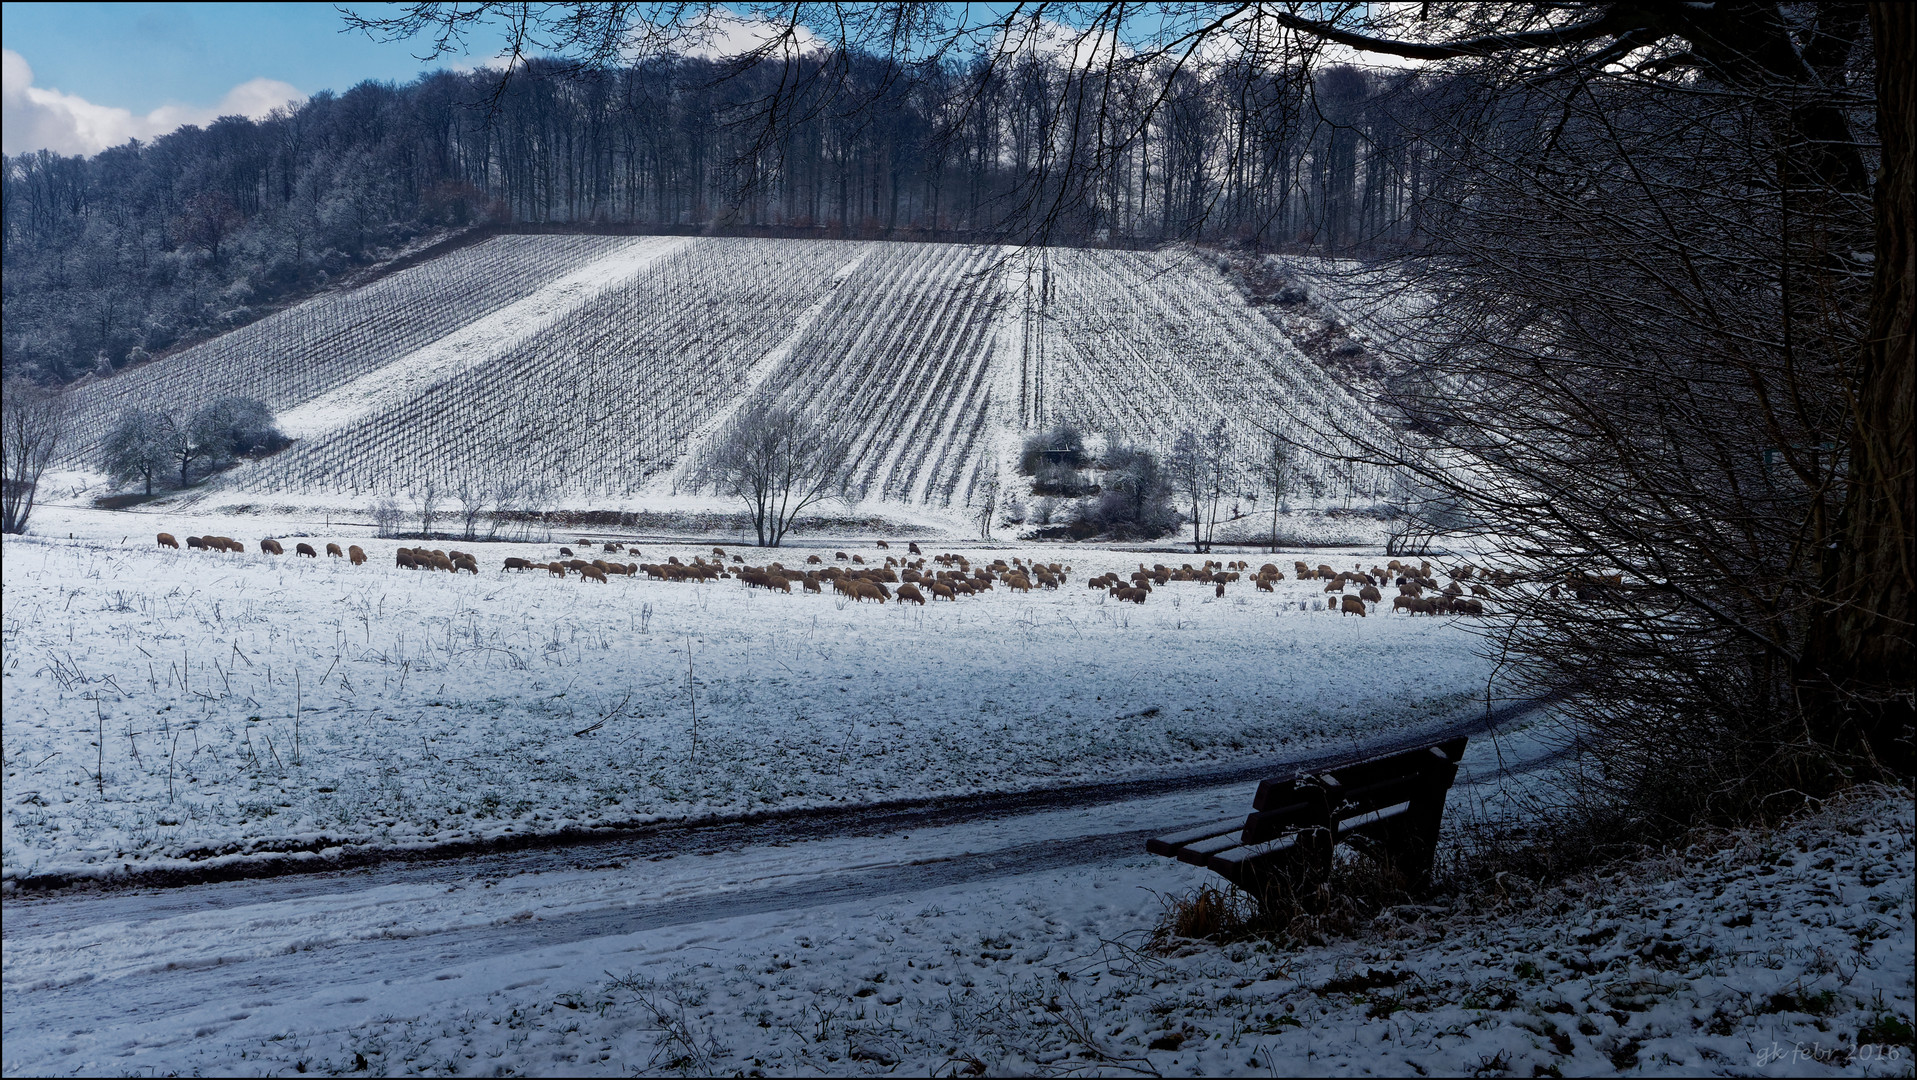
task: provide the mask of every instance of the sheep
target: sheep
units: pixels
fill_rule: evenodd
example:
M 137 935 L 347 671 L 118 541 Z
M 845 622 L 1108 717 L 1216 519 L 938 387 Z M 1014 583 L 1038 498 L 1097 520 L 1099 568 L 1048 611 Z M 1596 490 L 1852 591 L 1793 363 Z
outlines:
M 312 558 L 317 558 L 319 553 L 309 544 L 302 542 L 296 544 L 296 554 Z
M 1416 614 L 1420 601 L 1417 597 L 1402 594 L 1394 598 L 1392 608 L 1394 612 L 1402 610 L 1410 614 Z
M 844 562 L 851 561 L 851 557 L 846 552 L 838 551 L 833 554 L 837 561 Z
M 469 556 L 453 563 L 453 570 L 455 573 L 462 569 L 471 573 L 476 576 L 479 574 L 479 569 L 475 558 Z
M 1380 591 L 1374 586 L 1368 584 L 1359 589 L 1359 597 L 1361 600 L 1368 601 L 1375 603 L 1381 602 L 1382 598 Z
M 723 560 L 726 556 L 726 553 L 723 548 L 717 547 L 712 548 L 712 555 Z
M 817 565 L 822 563 L 822 558 L 815 554 L 807 556 L 806 563 L 809 565 Z
M 940 582 L 932 582 L 929 586 L 932 592 L 934 601 L 941 598 L 956 602 L 956 590 L 952 585 Z
M 580 575 L 583 580 L 588 579 L 598 581 L 603 584 L 607 583 L 607 578 L 603 571 L 596 567 L 588 564 L 580 568 Z
M 569 570 L 578 571 L 583 573 L 584 569 L 593 565 L 582 559 L 576 558 L 568 560 L 565 564 Z
M 1357 613 L 1363 618 L 1367 613 L 1365 605 L 1361 599 L 1350 596 L 1345 596 L 1341 598 L 1340 608 L 1341 614 Z
M 614 564 L 615 570 L 613 571 L 629 577 L 635 577 L 638 571 L 638 567 L 636 563 L 630 563 L 628 564 Z
M 922 593 L 913 585 L 906 584 L 900 586 L 896 593 L 896 598 L 901 602 L 913 602 L 923 606 L 926 602 Z
M 1342 593 L 1345 587 L 1345 581 L 1344 576 L 1340 575 L 1332 578 L 1326 585 L 1323 591 L 1327 593 L 1337 592 Z
M 1470 590 L 1473 596 L 1486 597 L 1491 597 L 1491 592 L 1483 584 L 1474 583 L 1470 586 Z
M 202 537 L 196 536 L 188 536 L 186 540 L 186 545 L 188 549 L 200 549 L 205 550 L 207 545 Z
M 277 541 L 269 539 L 261 540 L 261 548 L 262 552 L 277 555 L 284 555 L 284 549 Z
M 846 587 L 855 600 L 876 599 L 882 604 L 888 599 L 887 594 L 883 587 L 875 583 L 867 581 L 854 579 L 847 582 Z
M 1275 591 L 1273 587 L 1271 579 L 1262 575 L 1254 580 L 1254 585 L 1258 590 L 1270 593 Z
M 1215 585 L 1215 598 L 1224 598 L 1226 589 L 1224 582 L 1217 582 Z
M 862 556 L 855 554 L 851 556 L 851 560 L 853 563 L 863 565 L 864 563 Z
M 1032 584 L 1028 577 L 1022 572 L 1016 572 L 1005 575 L 1004 582 L 1011 589 L 1028 593 L 1032 590 Z
M 163 532 L 157 533 L 157 542 L 158 546 L 164 546 L 177 550 L 181 547 L 174 536 L 169 533 Z
M 568 547 L 562 546 L 559 550 L 559 554 L 568 557 L 572 557 L 575 553 Z
M 603 573 L 610 567 L 603 559 L 592 559 L 589 564 L 598 569 Z
M 889 546 L 887 542 L 883 540 L 878 540 L 875 542 L 877 549 L 889 549 Z
M 240 542 L 228 539 L 226 541 L 227 549 L 234 553 L 244 553 L 245 549 L 244 544 Z
M 350 562 L 355 566 L 363 564 L 367 558 L 365 553 L 358 545 L 351 545 L 348 549 L 348 557 Z
M 1112 595 L 1121 602 L 1127 601 L 1142 605 L 1148 595 L 1147 590 L 1133 587 L 1119 587 L 1112 590 Z
M 326 546 L 326 552 L 329 557 L 344 557 L 344 553 L 339 544 L 329 542 Z
M 507 557 L 501 570 L 524 570 L 532 569 L 533 565 L 529 560 L 519 557 Z
M 547 568 L 550 573 L 555 576 L 564 577 L 568 570 L 566 563 L 555 561 L 547 564 Z
M 1452 609 L 1455 613 L 1476 616 L 1482 616 L 1484 612 L 1483 604 L 1475 599 L 1460 599 L 1453 602 Z
M 910 554 L 918 555 L 922 554 L 921 550 L 916 542 L 909 542 L 908 547 Z
M 411 569 L 415 568 L 415 560 L 409 549 L 401 548 L 396 553 L 396 567 L 401 568 Z

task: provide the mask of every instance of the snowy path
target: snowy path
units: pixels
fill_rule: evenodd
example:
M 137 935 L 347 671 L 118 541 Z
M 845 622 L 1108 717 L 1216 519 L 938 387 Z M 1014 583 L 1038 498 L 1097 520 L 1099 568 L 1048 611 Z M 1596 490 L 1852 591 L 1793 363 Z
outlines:
M 1249 776 L 1192 785 L 1166 793 L 1166 781 L 1138 783 L 1145 796 L 1070 807 L 1030 807 L 952 824 L 792 841 L 803 829 L 745 826 L 678 834 L 679 855 L 627 844 L 164 890 L 143 890 L 8 901 L 4 923 L 4 1032 L 8 1045 L 40 1048 L 6 1060 L 7 1075 L 57 1068 L 56 1059 L 38 1056 L 71 1038 L 97 1047 L 169 1047 L 251 1019 L 265 1033 L 293 1018 L 351 1025 L 362 1012 L 390 1012 L 397 987 L 420 988 L 527 972 L 554 949 L 591 954 L 619 939 L 654 931 L 872 902 L 1079 866 L 1135 861 L 1147 836 L 1244 809 L 1256 784 Z M 1474 757 L 1481 785 L 1524 769 L 1486 744 Z M 1531 746 L 1536 762 L 1555 756 L 1547 746 Z M 897 826 L 910 812 L 868 824 Z

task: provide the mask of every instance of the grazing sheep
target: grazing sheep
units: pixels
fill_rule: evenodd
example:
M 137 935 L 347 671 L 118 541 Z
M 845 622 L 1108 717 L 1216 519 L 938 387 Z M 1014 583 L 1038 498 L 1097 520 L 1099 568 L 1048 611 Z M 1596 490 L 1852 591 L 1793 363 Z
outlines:
M 1417 611 L 1420 601 L 1417 597 L 1406 595 L 1400 595 L 1394 598 L 1392 608 L 1394 612 L 1402 610 L 1414 615 Z
M 476 559 L 470 557 L 455 561 L 453 565 L 453 569 L 455 573 L 460 570 L 465 570 L 476 576 L 479 574 L 479 570 Z
M 1381 602 L 1382 598 L 1380 591 L 1374 586 L 1368 584 L 1359 589 L 1359 596 L 1361 600 L 1373 602 L 1374 603 Z
M 318 558 L 318 552 L 309 544 L 302 542 L 296 544 L 296 554 L 312 558 Z
M 574 555 L 573 551 L 568 547 L 561 546 L 558 553 L 564 556 L 571 557 Z
M 842 551 L 837 551 L 834 556 L 837 561 L 844 562 L 851 561 L 851 556 Z
M 932 592 L 934 600 L 941 598 L 950 601 L 956 601 L 956 591 L 952 585 L 940 582 L 933 582 L 928 585 Z
M 1357 613 L 1363 618 L 1367 613 L 1365 605 L 1361 599 L 1350 596 L 1341 597 L 1340 608 L 1341 614 Z
M 284 555 L 284 548 L 275 540 L 267 539 L 261 541 L 261 548 L 262 552 L 278 555 Z
M 926 603 L 924 596 L 914 585 L 904 584 L 896 591 L 896 598 L 901 602 L 913 602 L 922 606 Z
M 889 549 L 889 546 L 887 542 L 883 540 L 879 540 L 875 542 L 878 549 Z
M 416 564 L 415 560 L 409 549 L 401 548 L 396 553 L 396 566 L 399 568 L 414 569 Z
M 1262 575 L 1254 580 L 1254 584 L 1258 590 L 1270 593 L 1275 591 L 1273 587 L 1271 579 Z
M 157 536 L 157 540 L 158 546 L 164 546 L 178 550 L 180 546 L 174 536 L 165 532 L 160 532 Z
M 567 561 L 565 564 L 569 570 L 583 572 L 584 569 L 592 566 L 592 564 L 582 559 L 574 558 Z
M 200 549 L 205 550 L 207 545 L 202 537 L 196 536 L 188 536 L 186 540 L 186 545 L 188 549 Z
M 822 584 L 818 578 L 810 576 L 802 580 L 801 585 L 803 591 L 807 592 L 822 593 Z
M 853 579 L 846 582 L 846 589 L 855 600 L 876 599 L 882 604 L 888 599 L 887 594 L 883 587 L 877 583 L 861 580 Z
M 1028 577 L 1022 572 L 1013 572 L 1005 575 L 1004 582 L 1008 587 L 1014 590 L 1029 593 L 1032 588 L 1032 584 Z
M 723 548 L 717 547 L 712 548 L 712 555 L 723 560 L 726 556 L 726 553 Z
M 1489 597 L 1493 594 L 1482 584 L 1473 583 L 1470 587 L 1471 595 L 1482 597 Z
M 1226 592 L 1225 583 L 1218 581 L 1215 585 L 1215 598 L 1223 598 Z
M 1452 609 L 1455 613 L 1476 616 L 1481 616 L 1485 613 L 1482 603 L 1474 599 L 1460 599 L 1453 602 Z
M 530 561 L 526 559 L 518 557 L 506 557 L 502 570 L 519 570 L 524 571 L 532 568 L 534 564 Z
M 339 544 L 329 542 L 326 546 L 326 552 L 329 557 L 344 557 L 344 553 Z
M 547 564 L 547 569 L 552 575 L 563 577 L 567 574 L 567 564 L 557 561 Z
M 916 542 L 910 542 L 908 545 L 909 553 L 917 555 L 922 553 Z
M 862 556 L 855 554 L 851 557 L 851 562 L 862 565 L 865 563 Z
M 348 547 L 348 557 L 350 562 L 355 566 L 363 564 L 367 558 L 365 553 L 358 545 L 353 545 Z
M 1342 575 L 1332 578 L 1326 585 L 1323 591 L 1327 593 L 1338 592 L 1343 592 L 1345 585 L 1345 580 Z
M 229 539 L 226 542 L 228 550 L 234 553 L 245 553 L 245 548 L 243 543 Z
M 1148 594 L 1147 590 L 1134 587 L 1119 587 L 1112 590 L 1112 595 L 1121 602 L 1127 601 L 1142 605 Z
M 588 579 L 598 581 L 603 584 L 608 582 L 605 573 L 597 567 L 588 564 L 580 568 L 580 575 L 583 580 Z

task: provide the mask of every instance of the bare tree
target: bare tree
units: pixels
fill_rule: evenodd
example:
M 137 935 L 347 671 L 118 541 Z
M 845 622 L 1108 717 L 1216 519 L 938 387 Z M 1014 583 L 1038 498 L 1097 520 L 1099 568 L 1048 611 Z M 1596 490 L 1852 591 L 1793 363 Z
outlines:
M 787 407 L 757 402 L 742 408 L 716 438 L 698 472 L 698 484 L 744 500 L 752 518 L 760 547 L 778 547 L 802 511 L 825 500 L 845 497 L 848 490 L 848 452 L 840 435 L 810 416 Z
M 434 526 L 440 514 L 439 505 L 443 492 L 434 478 L 426 477 L 413 486 L 408 493 L 413 500 L 420 525 L 420 534 L 422 539 L 431 539 Z
M 101 442 L 99 464 L 114 483 L 143 482 L 145 495 L 152 496 L 154 475 L 168 467 L 171 457 L 172 428 L 160 414 L 138 408 L 126 410 Z
M 397 536 L 406 515 L 400 504 L 391 492 L 380 494 L 370 509 L 370 513 L 375 522 L 377 535 L 383 539 Z
M 1166 471 L 1191 510 L 1194 552 L 1210 551 L 1222 501 L 1230 491 L 1232 478 L 1231 439 L 1221 418 L 1203 435 L 1189 429 L 1180 434 L 1167 458 Z
M 66 400 L 57 392 L 19 380 L 9 380 L 4 387 L 4 404 L 0 406 L 0 453 L 5 454 L 0 466 L 0 532 L 23 533 L 31 516 L 40 480 L 68 431 L 69 412 Z
M 462 527 L 462 540 L 471 541 L 476 539 L 479 520 L 484 514 L 488 505 L 493 502 L 493 484 L 477 475 L 475 467 L 469 464 L 459 470 L 453 481 L 451 494 L 459 506 L 458 517 Z
M 1290 450 L 1287 441 L 1274 433 L 1267 437 L 1262 455 L 1255 466 L 1262 491 L 1258 494 L 1270 496 L 1271 524 L 1268 544 L 1270 552 L 1277 553 L 1278 517 L 1290 484 Z
M 989 478 L 979 484 L 975 504 L 981 539 L 992 539 L 991 529 L 998 509 L 1001 479 L 998 469 L 994 468 Z

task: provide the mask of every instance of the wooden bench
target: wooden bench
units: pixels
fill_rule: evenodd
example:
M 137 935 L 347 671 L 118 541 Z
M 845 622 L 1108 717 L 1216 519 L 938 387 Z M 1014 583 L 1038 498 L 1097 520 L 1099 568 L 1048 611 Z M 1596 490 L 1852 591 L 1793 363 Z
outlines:
M 1279 881 L 1299 895 L 1309 885 L 1329 881 L 1334 848 L 1351 841 L 1394 867 L 1416 888 L 1431 871 L 1444 803 L 1467 741 L 1461 736 L 1442 743 L 1260 782 L 1249 816 L 1204 825 L 1147 841 L 1148 852 L 1213 870 L 1259 899 Z

